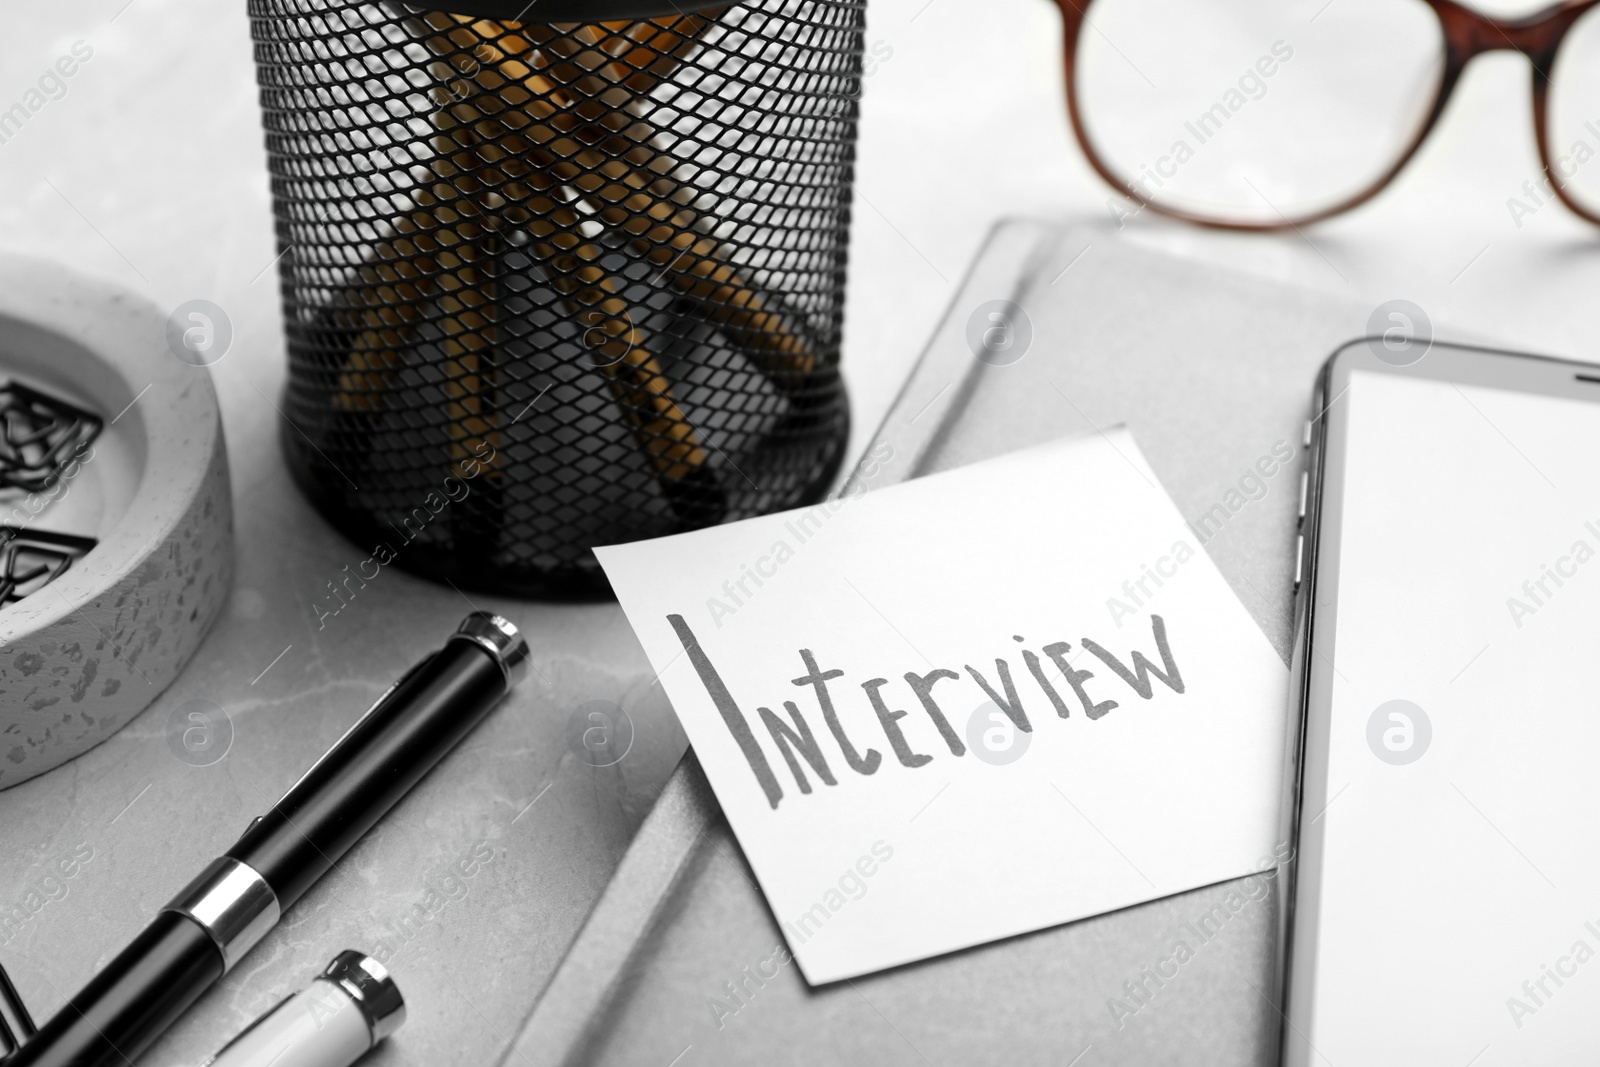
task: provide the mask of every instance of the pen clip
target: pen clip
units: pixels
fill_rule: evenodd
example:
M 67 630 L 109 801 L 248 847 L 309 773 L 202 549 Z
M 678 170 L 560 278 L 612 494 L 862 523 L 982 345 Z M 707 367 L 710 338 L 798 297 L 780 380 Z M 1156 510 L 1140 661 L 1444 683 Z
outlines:
M 439 654 L 438 649 L 415 664 L 385 690 L 376 700 L 340 737 L 335 743 L 331 746 L 286 790 L 277 803 L 281 805 L 284 799 L 290 795 L 339 749 L 342 744 L 374 714 L 398 689 L 409 681 L 433 660 Z

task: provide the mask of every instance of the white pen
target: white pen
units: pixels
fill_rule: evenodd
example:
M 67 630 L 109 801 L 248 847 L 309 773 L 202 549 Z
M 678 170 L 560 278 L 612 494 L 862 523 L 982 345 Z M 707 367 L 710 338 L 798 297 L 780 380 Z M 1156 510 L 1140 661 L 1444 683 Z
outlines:
M 348 1067 L 401 1026 L 406 1016 L 402 996 L 385 968 L 375 960 L 357 951 L 342 951 L 307 989 L 289 996 L 243 1031 L 201 1067 Z

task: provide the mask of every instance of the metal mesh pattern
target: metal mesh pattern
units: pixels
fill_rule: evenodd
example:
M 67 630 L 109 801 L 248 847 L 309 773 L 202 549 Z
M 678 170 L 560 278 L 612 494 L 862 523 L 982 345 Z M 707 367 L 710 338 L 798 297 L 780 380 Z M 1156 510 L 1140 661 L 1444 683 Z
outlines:
M 570 24 L 511 23 L 377 2 L 250 0 L 278 231 L 290 364 L 283 442 L 296 478 L 329 518 L 364 546 L 386 544 L 403 567 L 498 591 L 551 595 L 604 588 L 589 547 L 737 519 L 804 503 L 826 490 L 842 457 L 848 417 L 838 360 L 864 0 L 760 0 L 647 21 Z

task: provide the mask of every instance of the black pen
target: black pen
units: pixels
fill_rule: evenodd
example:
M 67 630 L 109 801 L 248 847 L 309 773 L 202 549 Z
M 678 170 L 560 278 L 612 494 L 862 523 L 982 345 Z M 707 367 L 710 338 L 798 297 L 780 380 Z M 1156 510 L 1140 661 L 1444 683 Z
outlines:
M 321 876 L 485 716 L 530 667 L 528 645 L 510 621 L 480 611 L 467 617 L 445 645 L 406 673 L 297 781 L 269 813 L 252 821 L 240 839 L 166 906 L 154 921 L 4 1063 L 2 1067 L 127 1067 L 207 989 L 231 969 Z

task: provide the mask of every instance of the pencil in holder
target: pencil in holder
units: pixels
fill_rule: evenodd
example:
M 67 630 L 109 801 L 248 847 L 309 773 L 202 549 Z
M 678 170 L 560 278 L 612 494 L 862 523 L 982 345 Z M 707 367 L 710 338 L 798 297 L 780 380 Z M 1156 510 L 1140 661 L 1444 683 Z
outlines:
M 474 587 L 522 595 L 585 595 L 606 589 L 591 546 L 665 534 L 802 505 L 820 497 L 836 475 L 847 439 L 848 405 L 838 367 L 865 0 L 749 0 L 710 6 L 664 0 L 461 0 L 449 11 L 352 0 L 249 0 L 274 200 L 289 361 L 282 443 L 294 478 L 325 516 L 382 562 Z

